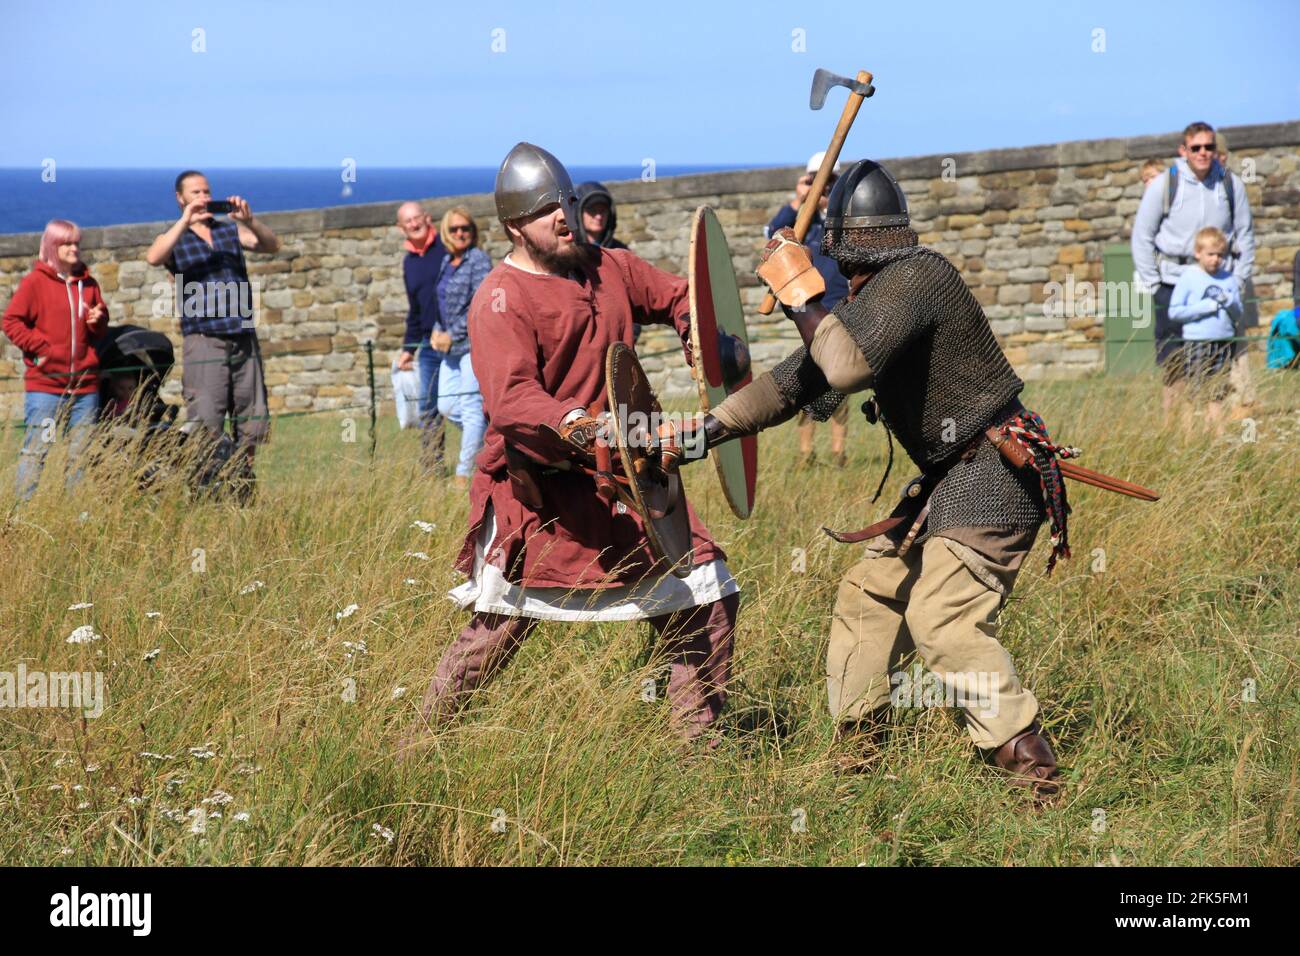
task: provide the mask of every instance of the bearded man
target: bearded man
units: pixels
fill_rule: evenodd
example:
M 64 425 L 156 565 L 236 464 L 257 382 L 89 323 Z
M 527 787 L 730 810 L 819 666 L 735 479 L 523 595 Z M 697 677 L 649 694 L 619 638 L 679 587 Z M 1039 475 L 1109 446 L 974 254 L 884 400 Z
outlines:
M 673 325 L 687 348 L 690 324 L 687 282 L 649 265 L 630 252 L 581 243 L 577 200 L 568 172 L 555 156 L 534 145 L 519 142 L 505 158 L 495 183 L 497 213 L 513 249 L 486 277 L 470 304 L 469 338 L 491 353 L 478 372 L 489 425 L 470 490 L 469 530 L 456 566 L 471 577 L 450 596 L 474 615 L 442 657 L 424 699 L 424 719 L 437 723 L 449 719 L 471 694 L 508 662 L 538 621 L 650 621 L 671 661 L 667 691 L 673 723 L 687 740 L 700 737 L 717 721 L 725 701 L 739 591 L 722 552 L 692 510 L 689 515 L 693 556 L 688 576 L 676 577 L 650 550 L 641 517 L 620 503 L 599 496 L 588 463 L 597 443 L 609 440 L 599 415 L 606 395 L 605 356 L 612 342 L 632 343 L 633 323 Z
M 1010 656 L 997 639 L 997 618 L 1046 514 L 1052 522 L 1052 562 L 1068 553 L 1065 494 L 1055 456 L 1073 453 L 1052 445 L 1040 420 L 1016 399 L 1023 386 L 1000 349 L 980 306 L 946 258 L 916 243 L 902 190 L 884 167 L 865 159 L 839 178 L 829 199 L 822 248 L 849 280 L 851 293 L 830 312 L 819 302 L 825 283 L 789 229 L 771 239 L 758 272 L 800 330 L 805 346 L 723 402 L 704 418 L 705 447 L 776 425 L 806 408 L 825 421 L 847 393 L 873 388 L 867 418 L 879 417 L 921 471 L 890 518 L 861 532 L 832 535 L 846 542 L 869 541 L 868 556 L 848 571 L 839 587 L 827 657 L 828 702 L 841 736 L 871 749 L 881 738 L 891 706 L 891 674 L 914 649 L 944 685 L 946 699 L 962 707 L 973 742 L 1038 797 L 1052 796 L 1059 789 L 1056 759 L 1040 728 L 1037 700 L 1019 680 Z M 1027 467 L 1014 468 L 1003 455 L 1013 452 Z

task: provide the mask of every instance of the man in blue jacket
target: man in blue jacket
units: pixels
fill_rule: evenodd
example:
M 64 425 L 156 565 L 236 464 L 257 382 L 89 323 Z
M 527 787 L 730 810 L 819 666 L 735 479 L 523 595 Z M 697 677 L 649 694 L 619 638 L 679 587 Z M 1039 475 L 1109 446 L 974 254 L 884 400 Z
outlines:
M 420 407 L 422 462 L 426 469 L 440 475 L 445 474 L 444 453 L 444 422 L 437 409 L 438 377 L 442 353 L 431 345 L 431 335 L 441 327 L 436 281 L 447 253 L 433 226 L 432 219 L 417 202 L 407 201 L 398 208 L 397 225 L 404 236 L 407 253 L 403 262 L 403 271 L 409 306 L 402 348 L 398 361 L 398 369 L 409 370 L 418 363 L 420 382 Z

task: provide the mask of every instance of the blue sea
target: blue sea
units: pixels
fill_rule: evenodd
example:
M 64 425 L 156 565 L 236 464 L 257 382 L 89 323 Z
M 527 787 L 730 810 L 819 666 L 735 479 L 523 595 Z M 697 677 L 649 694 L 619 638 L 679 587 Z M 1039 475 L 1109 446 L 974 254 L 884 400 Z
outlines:
M 84 227 L 175 219 L 177 213 L 173 185 L 178 169 L 111 168 L 107 169 L 55 167 L 52 183 L 44 181 L 41 167 L 0 169 L 0 233 L 39 232 L 51 218 L 69 219 Z M 204 169 L 216 198 L 239 194 L 249 201 L 254 213 L 488 192 L 493 189 L 497 168 L 360 168 L 355 182 L 343 183 L 340 168 Z M 569 170 L 575 183 L 593 179 L 605 181 L 641 178 L 641 166 L 572 166 Z M 660 165 L 654 172 L 659 177 L 743 167 Z

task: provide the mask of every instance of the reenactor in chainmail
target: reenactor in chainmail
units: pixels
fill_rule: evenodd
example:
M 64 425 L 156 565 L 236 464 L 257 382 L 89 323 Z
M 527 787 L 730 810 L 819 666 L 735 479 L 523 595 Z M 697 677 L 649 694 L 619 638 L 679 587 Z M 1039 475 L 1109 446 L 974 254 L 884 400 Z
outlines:
M 999 348 L 980 305 L 944 256 L 917 243 L 901 188 L 884 167 L 864 159 L 839 179 L 829 199 L 823 248 L 850 281 L 850 294 L 830 312 L 818 302 L 824 282 L 789 229 L 770 240 L 758 271 L 799 329 L 805 346 L 715 408 L 704 422 L 708 446 L 779 424 L 805 408 L 824 421 L 848 393 L 872 389 L 875 396 L 863 406 L 868 418 L 882 422 L 920 470 L 890 518 L 857 533 L 830 532 L 840 542 L 868 541 L 868 556 L 851 568 L 840 583 L 826 658 L 830 710 L 856 764 L 882 740 L 902 659 L 915 650 L 944 688 L 944 699 L 962 707 L 973 742 L 1040 800 L 1054 795 L 1060 786 L 1056 758 L 1040 727 L 1038 702 L 1019 679 L 1010 656 L 997 639 L 997 618 L 1045 516 L 1051 523 L 1053 544 L 1049 565 L 1069 554 L 1065 522 L 1068 511 L 1056 458 L 1073 452 L 1053 445 L 1041 421 L 1016 399 L 1024 386 Z M 1007 462 L 1014 451 L 1025 468 Z

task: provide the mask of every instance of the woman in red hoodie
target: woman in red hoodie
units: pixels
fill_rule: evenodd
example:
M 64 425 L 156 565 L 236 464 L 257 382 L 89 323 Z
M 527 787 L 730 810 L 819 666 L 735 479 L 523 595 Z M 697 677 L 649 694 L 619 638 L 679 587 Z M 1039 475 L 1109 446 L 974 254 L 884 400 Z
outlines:
M 34 493 L 46 453 L 61 431 L 68 438 L 70 459 L 78 454 L 97 413 L 99 361 L 93 343 L 102 337 L 108 323 L 107 308 L 99 288 L 80 258 L 80 229 L 72 222 L 56 219 L 47 223 L 33 271 L 23 278 L 3 315 L 3 332 L 22 351 L 26 369 L 24 414 L 26 430 L 18 468 L 18 496 L 26 500 Z M 69 476 L 69 484 L 80 476 L 75 472 Z

